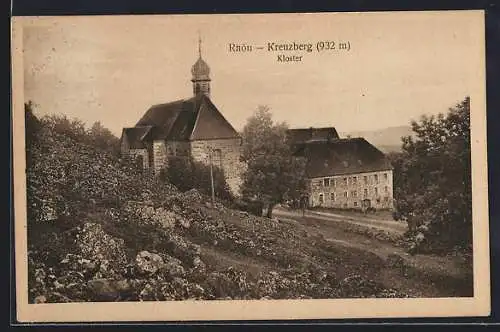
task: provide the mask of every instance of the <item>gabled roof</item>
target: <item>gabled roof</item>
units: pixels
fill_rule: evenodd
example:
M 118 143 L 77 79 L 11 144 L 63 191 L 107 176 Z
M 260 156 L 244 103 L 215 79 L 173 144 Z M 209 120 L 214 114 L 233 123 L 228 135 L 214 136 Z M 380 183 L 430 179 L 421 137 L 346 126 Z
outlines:
M 145 147 L 143 141 L 148 138 L 148 137 L 151 132 L 152 126 L 138 126 L 130 128 L 124 128 L 122 132 L 122 139 L 127 139 L 130 148 L 135 149 L 140 149 Z
M 325 141 L 335 139 L 339 139 L 339 135 L 334 127 L 330 127 L 316 128 L 311 127 L 309 128 L 289 129 L 287 132 L 289 140 L 290 140 L 291 144 L 297 144 L 316 141 Z
M 141 119 L 137 123 L 135 127 L 124 129 L 130 144 L 140 145 L 139 142 L 134 142 L 139 135 L 135 135 L 136 128 L 150 127 L 148 135 L 141 138 L 140 141 L 147 140 L 162 140 L 181 141 L 213 139 L 234 138 L 241 137 L 206 95 L 199 95 L 189 99 L 179 100 L 168 103 L 154 105 L 148 109 Z M 132 135 L 128 135 L 129 130 Z
M 208 97 L 204 96 L 198 109 L 197 116 L 193 129 L 191 133 L 190 140 L 222 139 L 225 138 L 239 138 L 240 136 L 233 126 L 228 122 L 217 108 Z
M 363 138 L 350 138 L 346 139 L 339 139 L 328 142 L 314 142 L 301 144 L 295 155 L 306 157 L 307 161 L 307 174 L 309 178 L 369 172 L 376 171 L 390 170 L 393 168 L 387 156 Z

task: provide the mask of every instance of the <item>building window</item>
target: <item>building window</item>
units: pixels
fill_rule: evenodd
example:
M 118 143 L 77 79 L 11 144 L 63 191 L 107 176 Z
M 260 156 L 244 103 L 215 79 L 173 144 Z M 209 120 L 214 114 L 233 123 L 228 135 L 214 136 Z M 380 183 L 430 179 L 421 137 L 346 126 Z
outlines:
M 386 173 L 384 173 L 384 180 L 387 181 L 388 179 L 388 174 Z
M 322 204 L 323 204 L 324 200 L 324 195 L 323 194 L 319 194 L 319 203 Z
M 358 202 L 356 201 L 353 203 L 356 208 L 358 206 Z
M 347 198 L 348 198 L 348 193 L 346 190 L 344 193 L 344 197 Z
M 351 196 L 355 198 L 356 196 L 357 198 L 357 191 L 352 191 L 351 194 Z
M 336 187 L 336 180 L 333 178 L 331 178 L 330 182 L 333 187 Z
M 377 198 L 376 202 L 377 200 L 377 203 L 380 203 L 380 198 Z
M 387 202 L 389 201 L 389 197 L 385 196 L 387 197 L 384 197 L 384 201 Z
M 368 184 L 368 177 L 366 176 L 363 177 L 364 181 L 364 184 Z
M 364 197 L 367 197 L 368 195 L 368 189 L 365 188 L 364 191 Z
M 374 180 L 377 185 L 379 180 L 378 177 L 378 176 L 376 173 L 374 176 Z
M 329 178 L 325 178 L 323 181 L 323 183 L 325 187 L 329 187 L 330 185 L 330 180 Z
M 348 184 L 348 178 L 346 177 L 343 178 L 344 184 L 346 187 Z
M 378 189 L 376 186 L 374 189 L 374 194 L 377 195 L 378 195 Z
M 388 185 L 387 187 L 386 185 L 384 189 L 386 194 L 387 192 L 388 194 L 389 190 Z
M 353 183 L 353 185 L 356 185 L 357 183 L 357 178 L 355 175 L 352 179 Z
M 331 193 L 330 196 L 332 202 L 335 202 L 335 193 Z

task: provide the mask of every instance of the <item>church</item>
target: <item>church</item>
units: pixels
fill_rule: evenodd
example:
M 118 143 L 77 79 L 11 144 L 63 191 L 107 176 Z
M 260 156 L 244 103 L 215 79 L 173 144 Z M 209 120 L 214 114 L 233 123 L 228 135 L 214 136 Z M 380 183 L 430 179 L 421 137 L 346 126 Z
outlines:
M 210 68 L 202 57 L 200 39 L 198 51 L 198 59 L 191 68 L 193 93 L 192 97 L 151 106 L 133 127 L 123 129 L 121 139 L 121 151 L 123 156 L 137 157 L 142 159 L 143 168 L 158 175 L 160 171 L 168 166 L 168 162 L 173 158 L 191 158 L 196 161 L 209 165 L 211 163 L 223 170 L 228 184 L 233 194 L 238 195 L 240 190 L 243 164 L 240 160 L 242 140 L 241 136 L 227 120 L 210 98 L 211 89 Z

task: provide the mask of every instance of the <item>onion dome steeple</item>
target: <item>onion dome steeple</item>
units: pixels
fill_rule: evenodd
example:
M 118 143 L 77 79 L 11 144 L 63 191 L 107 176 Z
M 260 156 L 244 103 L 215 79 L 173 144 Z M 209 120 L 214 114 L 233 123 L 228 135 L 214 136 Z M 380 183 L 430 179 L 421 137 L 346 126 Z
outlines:
M 192 67 L 191 70 L 192 75 L 193 91 L 194 95 L 204 94 L 208 96 L 210 95 L 210 82 L 211 80 L 209 76 L 210 72 L 210 69 L 207 63 L 203 60 L 201 52 L 201 36 L 199 39 L 198 51 L 199 55 L 198 59 Z

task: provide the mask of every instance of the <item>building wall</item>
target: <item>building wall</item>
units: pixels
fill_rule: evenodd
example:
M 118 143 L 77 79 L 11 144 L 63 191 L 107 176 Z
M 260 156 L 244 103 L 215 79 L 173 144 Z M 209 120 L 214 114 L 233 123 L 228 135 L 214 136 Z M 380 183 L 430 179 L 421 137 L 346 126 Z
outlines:
M 127 153 L 128 156 L 133 158 L 134 157 L 141 156 L 142 158 L 143 163 L 143 167 L 145 170 L 149 169 L 149 155 L 147 149 L 129 149 Z
M 201 162 L 209 166 L 209 152 L 213 150 L 213 163 L 223 169 L 227 182 L 233 194 L 238 195 L 240 194 L 240 188 L 242 181 L 242 174 L 244 171 L 244 163 L 240 162 L 241 150 L 241 141 L 238 137 L 231 139 L 206 140 L 192 141 L 191 144 L 191 154 L 194 160 Z
M 153 143 L 153 159 L 154 173 L 157 174 L 167 165 L 167 163 L 166 142 L 162 140 L 155 140 Z
M 167 141 L 166 144 L 166 152 L 167 156 L 186 157 L 190 156 L 190 142 L 178 141 Z
M 353 174 L 325 177 L 321 177 L 310 179 L 310 190 L 309 203 L 311 207 L 346 208 L 362 209 L 364 199 L 370 200 L 370 206 L 377 209 L 393 209 L 393 175 L 392 170 L 381 171 Z
M 121 148 L 120 146 L 121 153 L 123 156 L 127 156 L 129 152 L 130 148 L 128 142 L 128 141 L 125 135 L 123 135 L 121 139 Z

